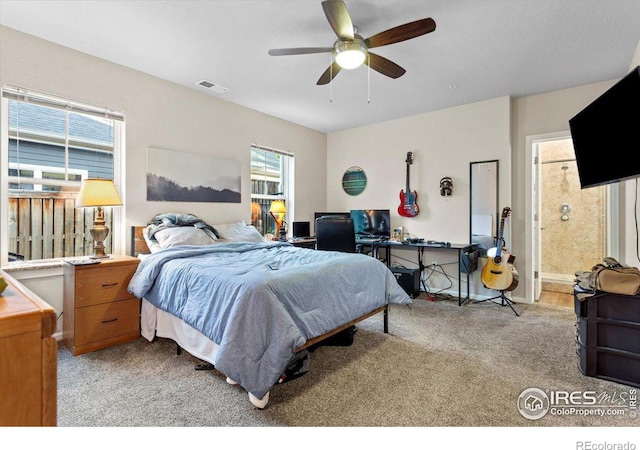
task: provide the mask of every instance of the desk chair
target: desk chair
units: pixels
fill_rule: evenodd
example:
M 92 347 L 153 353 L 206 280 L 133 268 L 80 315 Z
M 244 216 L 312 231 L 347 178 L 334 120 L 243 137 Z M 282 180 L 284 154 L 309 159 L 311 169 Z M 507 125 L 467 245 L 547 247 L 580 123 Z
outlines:
M 353 221 L 350 217 L 336 216 L 323 216 L 316 219 L 315 227 L 316 241 L 316 250 L 325 250 L 338 251 L 352 253 L 356 253 L 356 247 L 355 230 Z

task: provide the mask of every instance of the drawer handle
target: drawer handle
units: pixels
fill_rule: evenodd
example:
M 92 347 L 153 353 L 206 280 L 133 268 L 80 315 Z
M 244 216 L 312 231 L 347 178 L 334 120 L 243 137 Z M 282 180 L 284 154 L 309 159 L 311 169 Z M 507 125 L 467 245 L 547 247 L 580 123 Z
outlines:
M 100 322 L 104 324 L 114 322 L 118 320 L 118 318 L 112 318 L 114 319 L 106 320 L 102 320 L 104 321 Z
M 102 284 L 102 287 L 105 288 L 117 286 L 120 283 L 116 282 L 114 283 L 106 284 Z

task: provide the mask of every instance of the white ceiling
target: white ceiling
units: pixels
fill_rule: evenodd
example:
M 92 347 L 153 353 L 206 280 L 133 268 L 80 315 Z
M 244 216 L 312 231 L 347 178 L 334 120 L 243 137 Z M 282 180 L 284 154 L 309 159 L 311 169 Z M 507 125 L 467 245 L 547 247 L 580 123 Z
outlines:
M 369 91 L 367 67 L 341 71 L 330 85 L 316 86 L 316 81 L 330 64 L 330 53 L 273 57 L 266 53 L 272 48 L 333 46 L 336 37 L 323 12 L 320 0 L 262 1 L 164 1 L 0 0 L 0 24 L 67 46 L 322 132 L 332 132 L 506 95 L 524 96 L 623 77 L 627 72 L 640 38 L 640 0 L 477 0 L 371 1 L 345 0 L 354 25 L 365 38 L 398 25 L 431 16 L 437 24 L 435 32 L 393 45 L 376 48 L 374 52 L 402 66 L 408 73 L 395 80 L 371 71 Z M 223 94 L 215 94 L 195 84 L 203 78 L 231 89 Z

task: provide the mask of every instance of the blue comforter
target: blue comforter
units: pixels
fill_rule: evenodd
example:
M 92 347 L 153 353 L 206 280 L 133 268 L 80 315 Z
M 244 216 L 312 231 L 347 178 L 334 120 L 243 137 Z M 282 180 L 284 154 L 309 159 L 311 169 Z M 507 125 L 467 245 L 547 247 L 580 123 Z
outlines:
M 219 345 L 215 363 L 217 369 L 240 384 L 257 398 L 262 398 L 277 381 L 297 349 L 310 339 L 321 335 L 389 303 L 410 304 L 411 300 L 399 285 L 390 270 L 379 260 L 366 255 L 319 251 L 298 248 L 286 243 L 229 243 L 204 246 L 177 246 L 152 254 L 141 262 L 129 285 L 129 292 L 180 318 Z

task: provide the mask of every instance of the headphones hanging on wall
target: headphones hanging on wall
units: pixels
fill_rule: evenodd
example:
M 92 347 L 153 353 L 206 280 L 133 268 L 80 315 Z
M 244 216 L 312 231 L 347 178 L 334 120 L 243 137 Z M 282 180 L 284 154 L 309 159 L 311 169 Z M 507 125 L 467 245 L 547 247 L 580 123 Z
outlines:
M 443 177 L 440 181 L 440 192 L 442 196 L 451 196 L 452 194 L 453 183 L 451 178 L 449 177 Z

